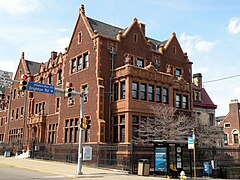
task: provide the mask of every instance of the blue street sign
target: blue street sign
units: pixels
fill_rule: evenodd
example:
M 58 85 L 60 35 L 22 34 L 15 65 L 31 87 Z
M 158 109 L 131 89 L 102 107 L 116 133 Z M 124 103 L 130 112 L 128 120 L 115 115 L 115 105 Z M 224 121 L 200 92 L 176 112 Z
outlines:
M 55 87 L 51 85 L 38 83 L 36 82 L 28 82 L 28 89 L 29 91 L 38 92 L 49 94 L 50 94 L 54 95 Z
M 188 137 L 188 149 L 194 149 L 194 141 L 193 137 Z

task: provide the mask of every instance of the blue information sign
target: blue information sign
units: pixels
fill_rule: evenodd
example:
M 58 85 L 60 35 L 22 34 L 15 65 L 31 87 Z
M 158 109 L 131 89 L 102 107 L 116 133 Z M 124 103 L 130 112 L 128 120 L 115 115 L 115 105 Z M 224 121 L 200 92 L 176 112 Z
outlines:
M 49 94 L 50 94 L 54 95 L 55 87 L 51 85 L 38 83 L 34 82 L 28 82 L 28 89 L 29 91 L 38 92 Z
M 163 172 L 166 173 L 167 171 L 167 148 L 165 147 L 156 147 L 155 150 L 155 171 L 159 172 Z
M 188 137 L 188 149 L 194 149 L 194 141 L 193 137 Z

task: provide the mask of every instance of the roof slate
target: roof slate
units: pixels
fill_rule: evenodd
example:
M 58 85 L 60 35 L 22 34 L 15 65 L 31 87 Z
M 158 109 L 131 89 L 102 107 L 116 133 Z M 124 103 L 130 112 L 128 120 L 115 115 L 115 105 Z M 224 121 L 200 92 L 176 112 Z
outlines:
M 100 21 L 87 17 L 87 19 L 93 31 L 96 30 L 98 33 L 99 34 L 105 37 L 111 38 L 112 39 L 116 39 L 116 37 L 119 31 L 122 31 L 123 34 L 127 29 L 127 28 L 124 29 L 110 25 L 106 23 Z M 160 46 L 161 44 L 165 45 L 166 44 L 168 40 L 163 41 L 159 41 L 152 38 L 146 37 L 146 40 L 150 40 L 152 45 L 152 49 L 155 50 L 157 50 Z
M 31 61 L 27 60 L 25 60 L 26 62 L 27 67 L 31 75 L 33 75 L 39 72 L 40 65 L 41 63 Z

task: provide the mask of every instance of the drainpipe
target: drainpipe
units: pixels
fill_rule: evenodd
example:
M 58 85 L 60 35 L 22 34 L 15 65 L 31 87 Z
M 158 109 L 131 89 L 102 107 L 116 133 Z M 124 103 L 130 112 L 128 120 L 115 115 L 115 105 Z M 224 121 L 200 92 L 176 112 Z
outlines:
M 112 96 L 112 83 L 113 79 L 114 63 L 114 57 L 116 53 L 114 50 L 114 48 L 112 47 L 110 52 L 111 56 L 111 74 L 109 82 L 109 89 L 110 87 L 109 92 L 109 128 L 108 126 L 109 133 L 108 140 L 110 144 L 111 139 L 110 134 L 111 134 L 110 130 L 111 132 L 111 120 L 112 112 L 111 114 L 112 106 L 111 108 Z

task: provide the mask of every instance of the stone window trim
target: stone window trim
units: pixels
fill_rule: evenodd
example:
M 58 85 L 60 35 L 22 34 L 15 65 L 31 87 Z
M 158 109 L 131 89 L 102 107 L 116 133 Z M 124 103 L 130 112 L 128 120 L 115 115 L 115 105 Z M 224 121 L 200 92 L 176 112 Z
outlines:
M 232 132 L 232 140 L 233 144 L 239 144 L 239 131 L 237 129 L 233 129 Z
M 231 128 L 231 124 L 229 123 L 224 123 L 224 128 Z
M 71 58 L 70 62 L 70 66 L 69 75 L 72 75 L 82 71 L 88 69 L 89 65 L 89 60 L 90 52 L 88 51 L 84 51 L 86 52 L 82 52 L 82 53 L 75 56 Z

